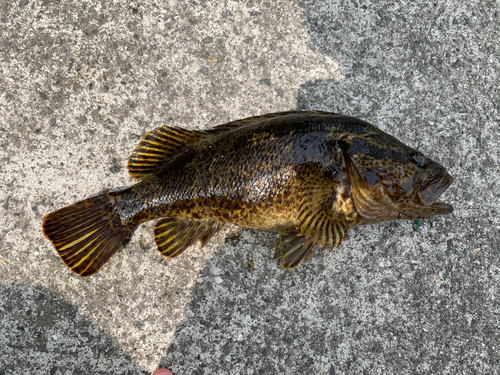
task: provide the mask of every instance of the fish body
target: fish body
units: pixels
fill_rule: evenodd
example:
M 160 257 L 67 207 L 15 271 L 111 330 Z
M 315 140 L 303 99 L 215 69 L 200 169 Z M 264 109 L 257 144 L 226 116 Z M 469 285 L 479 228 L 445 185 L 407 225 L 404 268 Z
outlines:
M 442 166 L 372 125 L 357 118 L 324 112 L 305 112 L 293 111 L 264 115 L 236 121 L 204 131 L 192 131 L 163 125 L 144 136 L 132 153 L 128 165 L 131 176 L 141 181 L 128 188 L 92 197 L 51 213 L 44 218 L 43 230 L 58 252 L 65 264 L 82 276 L 92 275 L 110 258 L 133 229 L 143 222 L 160 218 L 155 227 L 155 241 L 160 252 L 166 256 L 174 258 L 199 239 L 203 247 L 226 222 L 245 228 L 281 232 L 275 250 L 275 258 L 281 258 L 282 267 L 292 268 L 310 257 L 316 245 L 336 247 L 344 240 L 350 227 L 401 218 L 414 219 L 449 213 L 452 207 L 436 200 L 453 180 Z

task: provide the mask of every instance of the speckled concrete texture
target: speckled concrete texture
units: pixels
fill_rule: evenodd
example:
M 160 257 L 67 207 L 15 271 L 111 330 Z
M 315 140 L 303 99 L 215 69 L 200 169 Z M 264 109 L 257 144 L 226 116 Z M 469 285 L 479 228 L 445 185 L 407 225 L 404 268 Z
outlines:
M 0 374 L 148 374 L 160 365 L 170 367 L 177 374 L 496 374 L 500 372 L 500 78 L 500 4 L 496 1 L 380 1 L 376 0 L 238 1 L 15 1 L 0 2 Z M 363 118 L 443 164 L 456 179 L 443 198 L 456 207 L 453 215 L 424 220 L 418 233 L 407 220 L 352 229 L 346 242 L 330 254 L 318 255 L 291 272 L 270 260 L 276 235 L 226 226 L 203 251 L 194 247 L 175 260 L 164 259 L 154 248 L 153 223 L 142 225 L 127 243 L 97 275 L 83 279 L 69 272 L 41 232 L 42 217 L 49 212 L 107 188 L 132 184 L 125 167 L 128 155 L 141 136 L 161 123 L 201 130 L 236 118 L 297 108 L 329 110 Z

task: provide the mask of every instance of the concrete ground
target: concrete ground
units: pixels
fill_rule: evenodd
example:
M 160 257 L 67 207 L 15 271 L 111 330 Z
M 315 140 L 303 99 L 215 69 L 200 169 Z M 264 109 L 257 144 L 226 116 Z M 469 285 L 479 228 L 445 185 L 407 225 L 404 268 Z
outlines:
M 0 3 L 0 374 L 148 374 L 161 364 L 179 374 L 498 374 L 500 370 L 500 91 L 500 6 L 498 1 L 350 0 L 260 1 L 115 1 L 15 0 Z M 82 279 L 65 267 L 41 231 L 42 216 L 103 189 L 132 184 L 125 167 L 130 152 L 142 135 L 162 123 L 200 130 L 237 118 L 298 108 L 327 110 L 357 116 L 374 124 L 444 165 L 456 180 L 443 199 L 456 207 L 453 215 L 424 220 L 416 233 L 409 220 L 355 228 L 337 251 L 316 256 L 291 272 L 270 260 L 276 235 L 226 226 L 202 252 L 194 247 L 175 260 L 164 259 L 154 248 L 153 223 L 142 225 L 128 242 L 96 276 Z

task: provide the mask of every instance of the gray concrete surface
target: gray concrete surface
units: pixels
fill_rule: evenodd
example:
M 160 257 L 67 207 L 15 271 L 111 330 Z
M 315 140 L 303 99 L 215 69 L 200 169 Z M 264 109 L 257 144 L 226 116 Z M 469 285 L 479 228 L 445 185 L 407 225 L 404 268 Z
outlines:
M 162 364 L 170 367 L 177 374 L 500 374 L 500 202 L 500 81 L 499 2 L 446 0 L 441 2 L 357 0 L 255 1 L 99 1 L 0 1 L 0 374 L 147 374 Z M 339 250 L 316 257 L 291 272 L 282 269 L 271 258 L 275 235 L 227 227 L 202 252 L 194 247 L 175 260 L 163 259 L 154 247 L 152 222 L 139 228 L 125 247 L 94 277 L 83 279 L 69 272 L 40 231 L 44 214 L 104 189 L 131 184 L 125 166 L 130 151 L 144 133 L 163 123 L 201 130 L 232 119 L 295 108 L 329 110 L 362 117 L 444 164 L 457 181 L 443 196 L 456 207 L 453 215 L 424 220 L 418 233 L 407 220 L 353 229 Z

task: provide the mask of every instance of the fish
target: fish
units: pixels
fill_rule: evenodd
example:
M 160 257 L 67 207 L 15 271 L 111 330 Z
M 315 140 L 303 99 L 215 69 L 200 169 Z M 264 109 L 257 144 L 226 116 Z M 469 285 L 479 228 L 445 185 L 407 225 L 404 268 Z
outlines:
M 106 191 L 50 213 L 43 218 L 43 233 L 52 244 L 65 265 L 82 277 L 93 275 L 108 261 L 137 226 L 145 222 L 157 219 L 154 230 L 154 240 L 159 253 L 169 258 L 177 257 L 199 240 L 201 249 L 227 223 L 250 229 L 280 233 L 274 249 L 273 259 L 279 259 L 282 267 L 292 269 L 311 257 L 316 248 L 333 250 L 345 240 L 351 227 L 399 219 L 413 220 L 451 213 L 454 208 L 438 199 L 454 180 L 444 167 L 366 121 L 353 117 L 324 111 L 288 111 L 251 117 L 234 121 L 205 130 L 189 130 L 174 126 L 157 127 L 142 138 L 131 153 L 127 166 L 129 175 L 138 182 L 128 187 Z

